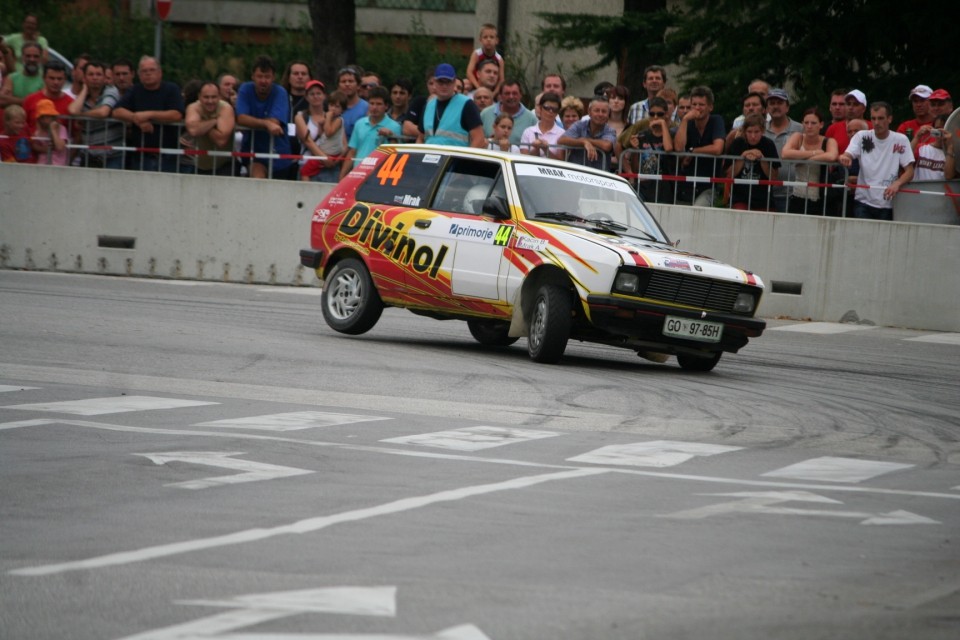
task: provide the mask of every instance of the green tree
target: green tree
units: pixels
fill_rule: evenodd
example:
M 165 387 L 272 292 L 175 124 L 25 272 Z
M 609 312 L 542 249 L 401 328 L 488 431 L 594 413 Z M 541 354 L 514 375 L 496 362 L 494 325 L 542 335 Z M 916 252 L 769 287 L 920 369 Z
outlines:
M 719 113 L 738 113 L 740 97 L 752 78 L 762 78 L 774 85 L 785 86 L 794 98 L 796 117 L 804 106 L 827 105 L 830 91 L 838 87 L 859 88 L 872 100 L 886 100 L 894 106 L 897 120 L 913 117 L 905 100 L 910 88 L 921 82 L 936 87 L 960 86 L 960 69 L 954 63 L 956 46 L 955 29 L 945 13 L 942 18 L 929 14 L 921 20 L 900 20 L 905 7 L 890 0 L 820 0 L 789 4 L 767 0 L 750 3 L 733 0 L 704 0 L 681 14 L 676 29 L 668 34 L 667 42 L 673 59 L 686 69 L 682 77 L 691 84 L 707 84 L 717 93 Z
M 618 69 L 617 83 L 625 84 L 633 91 L 640 91 L 643 79 L 643 69 L 652 64 L 665 64 L 664 60 L 669 60 L 663 36 L 674 25 L 675 15 L 667 10 L 665 0 L 625 0 L 623 14 L 618 16 L 607 16 L 590 14 L 552 13 L 537 13 L 548 25 L 538 30 L 537 37 L 545 43 L 564 49 L 595 49 L 600 56 L 573 71 L 580 77 L 586 77 L 611 64 L 616 64 Z
M 897 121 L 912 117 L 906 98 L 910 88 L 920 83 L 960 90 L 960 66 L 956 65 L 956 33 L 949 9 L 917 20 L 901 20 L 905 7 L 890 0 L 814 0 L 804 3 L 785 3 L 773 0 L 703 0 L 668 10 L 642 6 L 649 3 L 626 2 L 623 16 L 609 17 L 562 14 L 543 14 L 548 25 L 540 35 L 554 44 L 568 48 L 596 48 L 600 56 L 583 67 L 588 71 L 616 61 L 632 90 L 641 87 L 636 71 L 649 63 L 678 64 L 684 71 L 670 83 L 684 90 L 701 83 L 711 87 L 716 95 L 715 112 L 730 117 L 740 112 L 740 99 L 751 79 L 762 78 L 774 85 L 784 86 L 793 96 L 795 118 L 808 105 L 826 106 L 831 90 L 842 87 L 862 89 L 871 100 L 886 100 L 893 105 Z

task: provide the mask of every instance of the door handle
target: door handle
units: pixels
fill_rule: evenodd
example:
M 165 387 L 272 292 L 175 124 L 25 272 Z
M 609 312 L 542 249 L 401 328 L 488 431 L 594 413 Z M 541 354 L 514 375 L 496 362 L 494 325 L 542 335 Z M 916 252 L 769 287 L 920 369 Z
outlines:
M 431 220 L 427 219 L 419 219 L 415 221 L 415 226 L 418 228 L 424 229 L 428 228 L 431 224 Z

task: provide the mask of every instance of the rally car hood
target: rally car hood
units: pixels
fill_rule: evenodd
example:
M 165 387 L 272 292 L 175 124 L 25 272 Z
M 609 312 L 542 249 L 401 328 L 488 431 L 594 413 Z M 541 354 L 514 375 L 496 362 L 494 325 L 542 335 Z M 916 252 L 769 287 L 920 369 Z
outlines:
M 552 233 L 570 234 L 590 241 L 619 254 L 622 264 L 639 266 L 669 271 L 689 272 L 693 276 L 709 277 L 763 287 L 761 277 L 709 257 L 680 250 L 670 245 L 632 236 L 616 235 L 605 233 L 598 233 L 593 230 L 567 226 L 560 229 L 552 228 Z

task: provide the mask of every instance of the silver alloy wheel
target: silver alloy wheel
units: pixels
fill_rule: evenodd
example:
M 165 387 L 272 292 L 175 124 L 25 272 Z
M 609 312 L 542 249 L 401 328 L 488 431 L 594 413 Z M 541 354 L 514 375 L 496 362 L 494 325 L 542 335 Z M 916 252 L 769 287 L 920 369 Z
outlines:
M 350 269 L 337 272 L 334 282 L 330 284 L 327 307 L 330 314 L 338 320 L 349 320 L 357 311 L 363 302 L 363 280 L 360 274 Z
M 534 350 L 539 350 L 544 339 L 546 329 L 548 309 L 546 299 L 542 296 L 538 298 L 534 311 L 529 333 L 528 339 Z

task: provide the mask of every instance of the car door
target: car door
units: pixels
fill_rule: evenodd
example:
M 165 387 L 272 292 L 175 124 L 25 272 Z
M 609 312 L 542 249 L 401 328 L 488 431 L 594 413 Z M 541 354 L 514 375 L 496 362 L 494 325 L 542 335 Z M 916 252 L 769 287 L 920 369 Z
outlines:
M 416 221 L 410 235 L 417 239 L 418 244 L 453 247 L 449 281 L 449 292 L 456 305 L 467 305 L 472 310 L 489 307 L 489 303 L 470 306 L 471 300 L 506 302 L 506 277 L 509 265 L 505 262 L 503 253 L 513 233 L 514 225 L 512 220 L 499 218 L 482 212 L 483 202 L 491 195 L 499 196 L 506 202 L 502 163 L 498 161 L 472 158 L 454 158 L 447 165 L 440 179 L 430 210 L 431 218 Z

